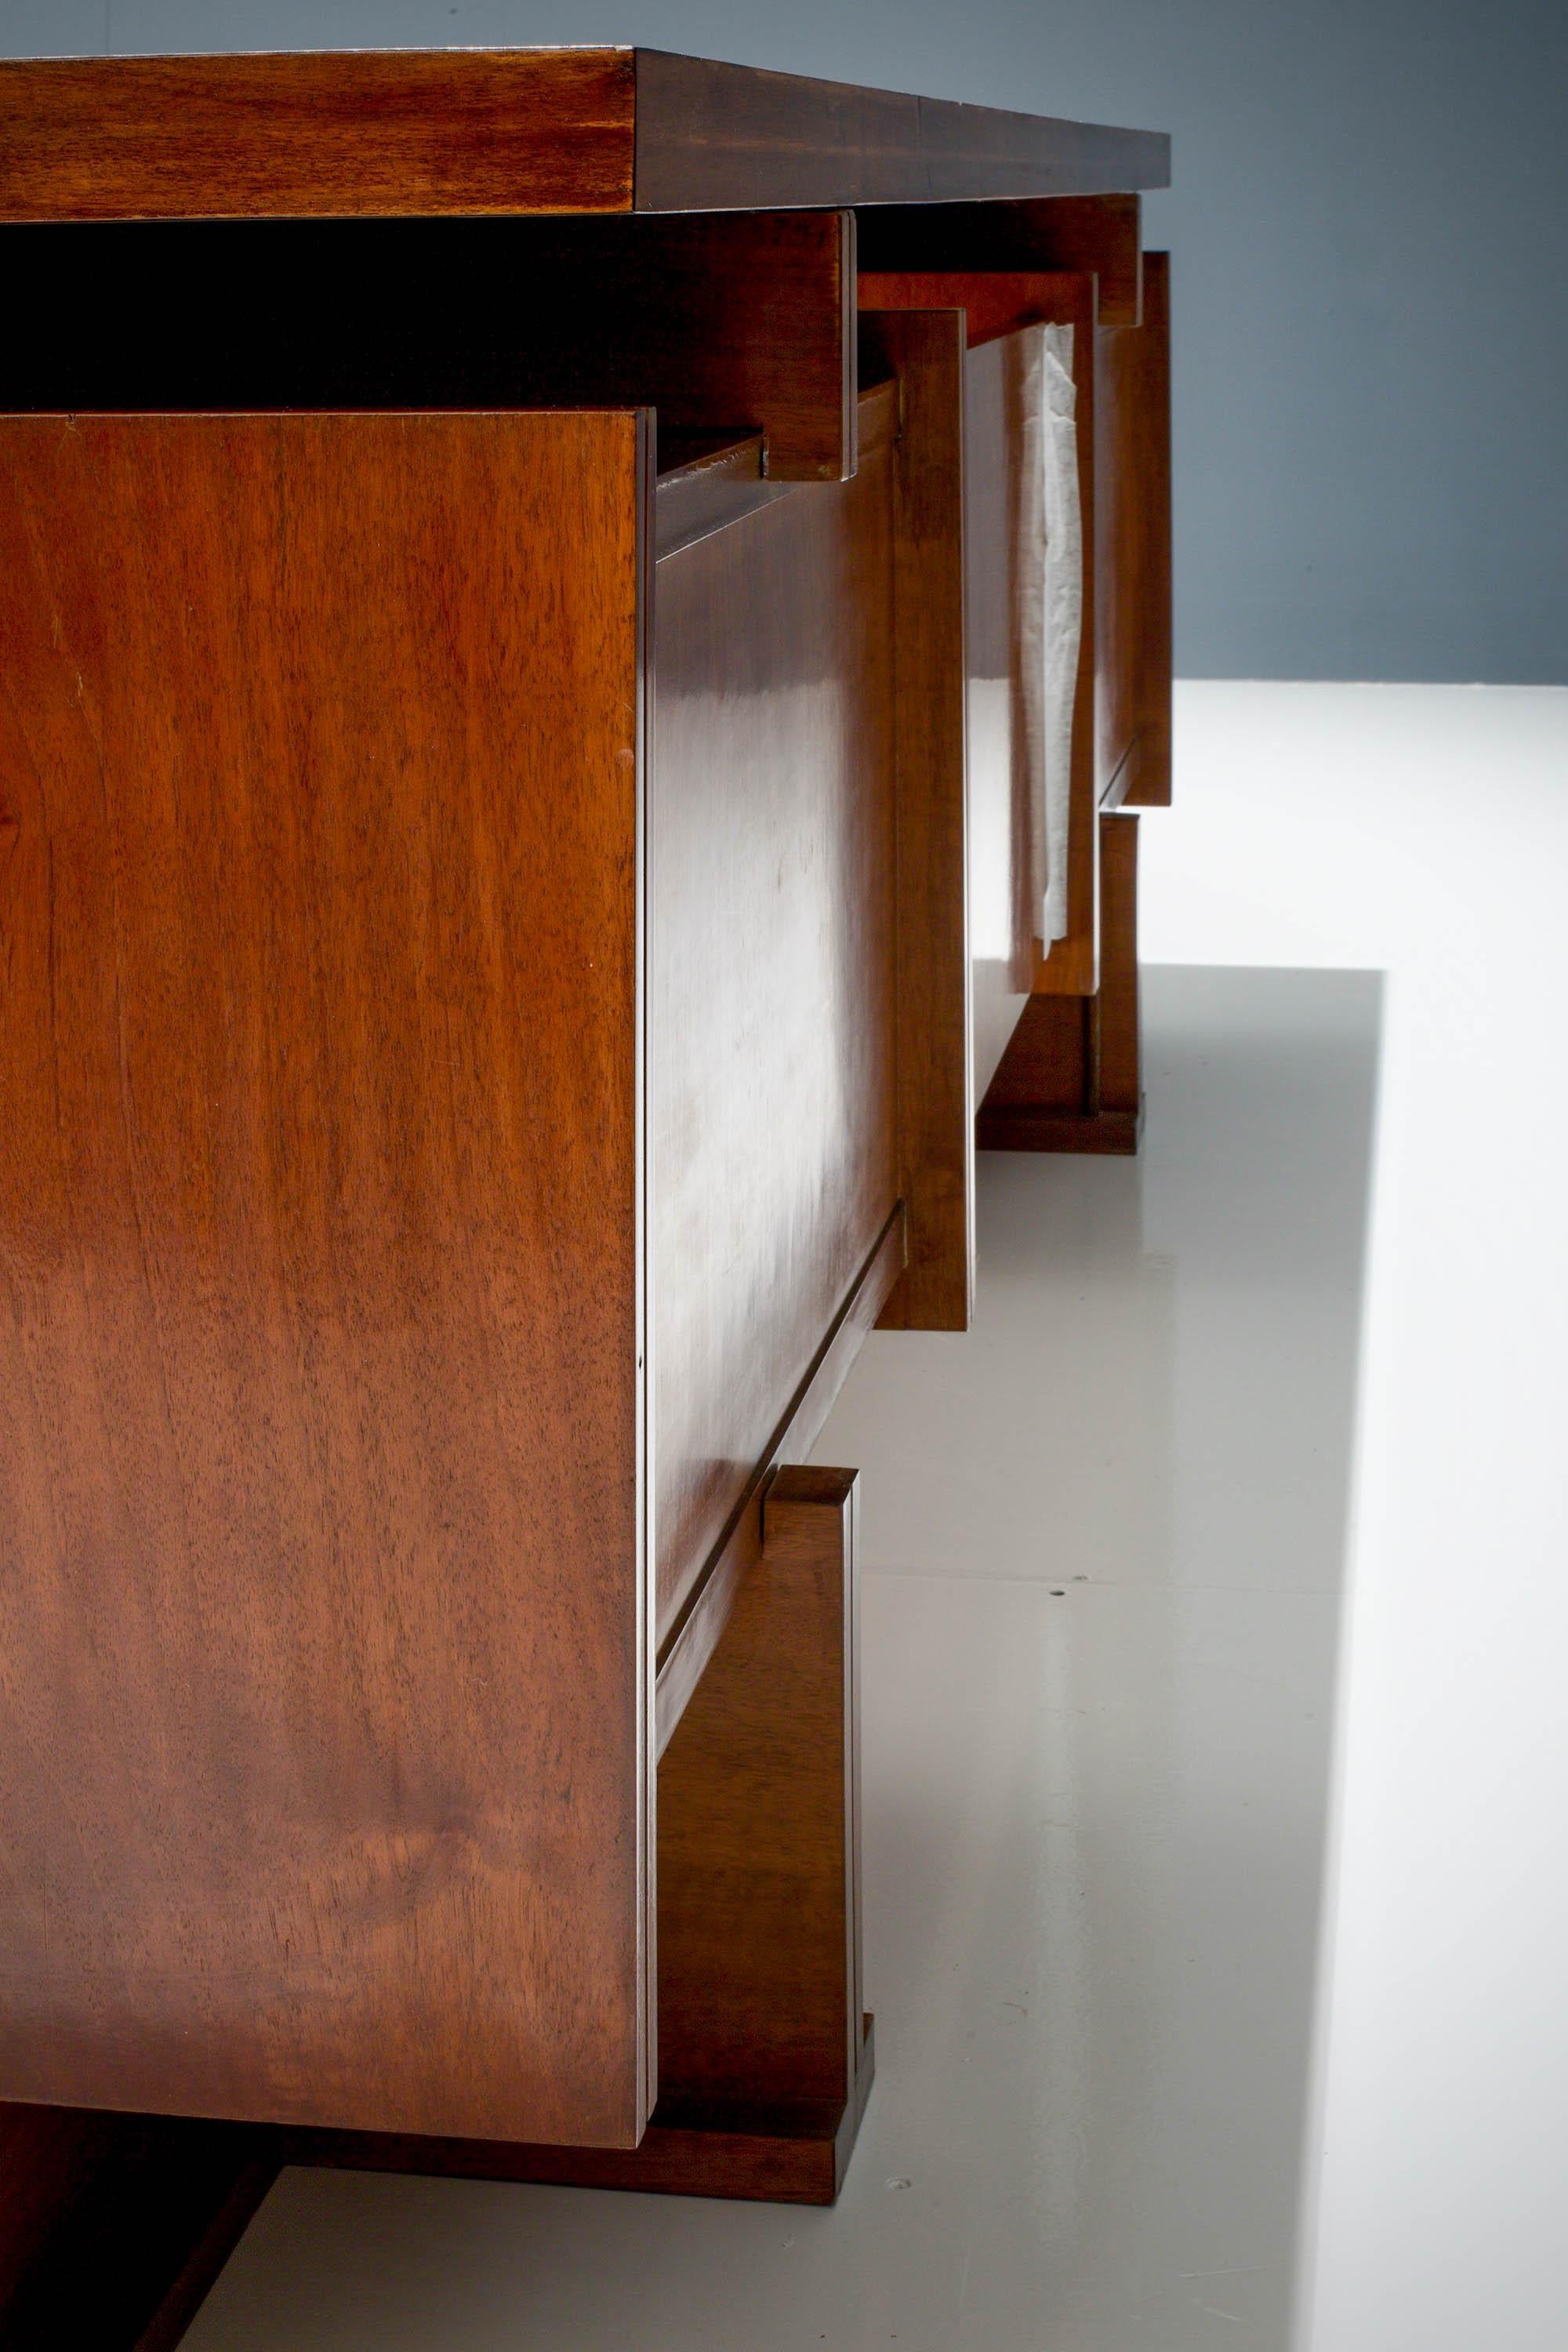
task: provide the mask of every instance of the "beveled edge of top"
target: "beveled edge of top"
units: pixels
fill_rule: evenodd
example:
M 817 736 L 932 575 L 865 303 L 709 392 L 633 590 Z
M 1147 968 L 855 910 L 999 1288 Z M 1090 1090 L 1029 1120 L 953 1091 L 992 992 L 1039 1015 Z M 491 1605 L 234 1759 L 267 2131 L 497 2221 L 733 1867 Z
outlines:
M 939 100 L 629 46 L 253 51 L 0 60 L 0 220 L 471 215 L 778 209 L 1129 192 L 1169 184 L 1169 140 L 1163 135 Z

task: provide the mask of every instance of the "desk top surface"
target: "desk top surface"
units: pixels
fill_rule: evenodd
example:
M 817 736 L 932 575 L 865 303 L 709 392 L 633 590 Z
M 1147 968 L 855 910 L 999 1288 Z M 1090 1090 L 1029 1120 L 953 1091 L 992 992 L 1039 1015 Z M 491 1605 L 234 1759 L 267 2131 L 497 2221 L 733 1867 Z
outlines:
M 0 60 L 0 220 L 637 212 L 748 209 L 1098 194 L 1164 186 L 1170 174 L 1167 137 L 818 80 L 641 48 L 596 47 L 330 51 Z

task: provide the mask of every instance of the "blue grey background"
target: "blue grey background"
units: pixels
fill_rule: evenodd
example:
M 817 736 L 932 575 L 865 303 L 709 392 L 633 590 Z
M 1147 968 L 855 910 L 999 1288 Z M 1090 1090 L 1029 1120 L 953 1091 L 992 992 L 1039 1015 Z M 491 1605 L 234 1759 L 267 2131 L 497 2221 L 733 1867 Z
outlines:
M 1147 204 L 1147 237 L 1173 254 L 1177 668 L 1187 676 L 1568 682 L 1568 0 L 790 0 L 786 6 L 745 0 L 0 0 L 0 54 L 622 39 L 986 103 L 1171 130 L 1176 186 Z

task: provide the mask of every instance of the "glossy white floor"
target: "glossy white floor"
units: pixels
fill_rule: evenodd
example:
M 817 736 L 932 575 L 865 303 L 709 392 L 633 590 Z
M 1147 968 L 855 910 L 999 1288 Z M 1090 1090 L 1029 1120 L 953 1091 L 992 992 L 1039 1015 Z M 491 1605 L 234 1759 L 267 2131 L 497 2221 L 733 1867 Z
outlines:
M 1561 2228 L 1568 2050 L 1563 1660 L 1568 1652 L 1563 1065 L 1568 989 L 1568 692 L 1207 685 L 1181 692 L 1179 810 L 1144 822 L 1149 1119 L 1142 1161 L 983 1160 L 980 1315 L 964 1339 L 876 1337 L 857 1368 L 819 1452 L 864 1469 L 868 1996 L 878 2013 L 879 2079 L 841 2205 L 831 2213 L 344 2176 L 286 2175 L 187 2338 L 192 2352 L 1561 2352 L 1568 2335 Z

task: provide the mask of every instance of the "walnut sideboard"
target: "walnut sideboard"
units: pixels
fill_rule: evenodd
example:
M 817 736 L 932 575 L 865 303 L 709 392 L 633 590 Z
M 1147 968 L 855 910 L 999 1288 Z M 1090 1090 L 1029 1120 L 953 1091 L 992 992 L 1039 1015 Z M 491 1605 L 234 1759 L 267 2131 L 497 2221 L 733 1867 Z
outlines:
M 1140 1124 L 1133 811 L 1170 797 L 1167 272 L 1142 246 L 1139 191 L 1167 180 L 1163 137 L 903 98 L 626 48 L 51 60 L 0 64 L 0 2345 L 173 2346 L 279 2163 L 310 2161 L 825 2202 L 841 2180 L 872 2069 L 859 1976 L 854 1473 L 805 1466 L 829 1403 L 869 1328 L 963 1329 L 973 1304 L 974 1147 L 1132 1150 Z

